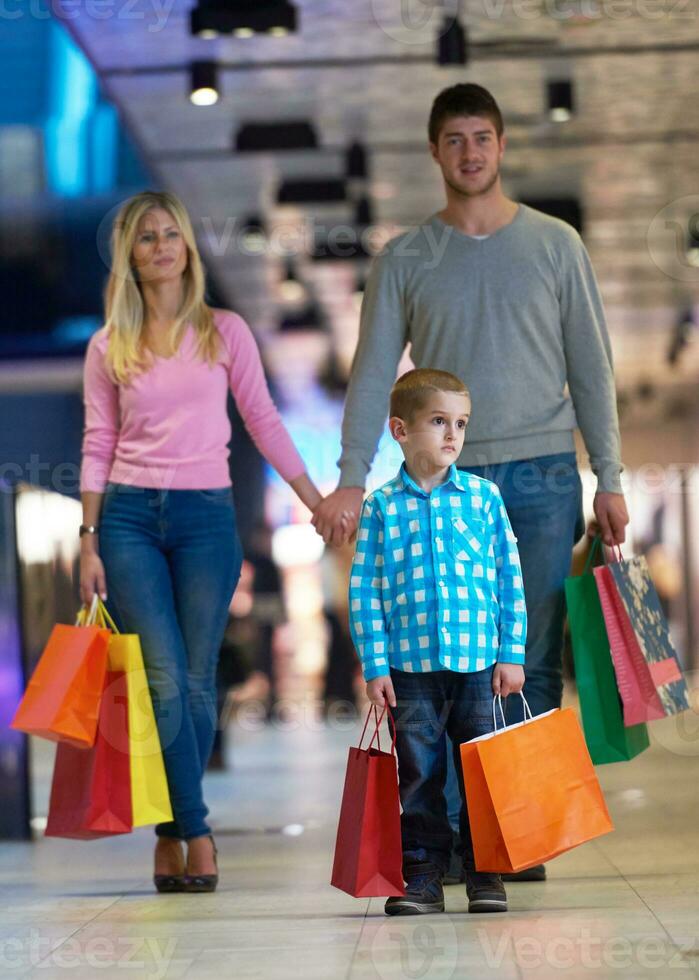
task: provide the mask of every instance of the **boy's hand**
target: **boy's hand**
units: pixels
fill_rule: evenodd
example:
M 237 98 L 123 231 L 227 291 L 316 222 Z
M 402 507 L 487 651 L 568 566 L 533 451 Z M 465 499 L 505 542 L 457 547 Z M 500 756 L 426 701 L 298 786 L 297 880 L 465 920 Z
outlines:
M 367 696 L 373 705 L 377 707 L 383 708 L 385 703 L 384 697 L 386 697 L 391 707 L 396 707 L 396 698 L 390 674 L 374 678 L 366 684 L 366 690 Z
M 521 665 L 506 663 L 496 663 L 493 674 L 492 683 L 492 687 L 494 694 L 498 694 L 505 697 L 511 694 L 522 692 L 525 678 L 524 670 Z

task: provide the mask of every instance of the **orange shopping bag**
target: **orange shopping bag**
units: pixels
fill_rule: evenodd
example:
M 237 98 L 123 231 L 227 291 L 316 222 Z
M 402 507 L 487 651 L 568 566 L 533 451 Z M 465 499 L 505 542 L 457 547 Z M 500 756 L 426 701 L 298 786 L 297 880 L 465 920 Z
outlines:
M 461 745 L 461 756 L 476 868 L 488 872 L 514 872 L 542 863 L 587 841 L 614 829 L 576 716 L 572 708 L 555 709 L 533 718 L 523 697 L 525 721 L 476 738 Z
M 110 630 L 94 625 L 82 625 L 72 626 L 59 624 L 54 627 L 11 724 L 13 728 L 54 741 L 67 743 L 79 747 L 90 747 L 95 743 L 100 705 L 107 666 L 107 652 Z

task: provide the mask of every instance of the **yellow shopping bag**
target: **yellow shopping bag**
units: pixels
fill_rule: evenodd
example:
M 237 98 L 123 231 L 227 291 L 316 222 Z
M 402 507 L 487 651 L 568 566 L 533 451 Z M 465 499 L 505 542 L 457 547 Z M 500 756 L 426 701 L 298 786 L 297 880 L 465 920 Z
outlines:
M 173 818 L 160 741 L 144 665 L 139 637 L 135 634 L 120 634 L 104 605 L 100 602 L 97 621 L 114 631 L 109 641 L 108 654 L 109 671 L 124 671 L 127 683 L 129 743 L 131 790 L 134 827 L 171 821 Z

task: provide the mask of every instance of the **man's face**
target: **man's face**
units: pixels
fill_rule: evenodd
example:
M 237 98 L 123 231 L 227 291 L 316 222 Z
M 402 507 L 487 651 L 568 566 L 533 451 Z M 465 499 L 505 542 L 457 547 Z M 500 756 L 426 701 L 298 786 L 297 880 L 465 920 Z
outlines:
M 416 412 L 410 423 L 396 418 L 391 420 L 391 431 L 402 446 L 407 462 L 422 476 L 428 476 L 449 466 L 457 460 L 463 446 L 466 426 L 470 418 L 471 404 L 469 395 L 453 392 L 434 392 L 422 409 Z
M 476 116 L 454 116 L 445 121 L 440 130 L 437 143 L 429 143 L 433 158 L 439 165 L 446 184 L 455 192 L 465 197 L 475 197 L 486 193 L 492 188 L 499 176 L 499 168 L 505 147 L 505 136 L 498 138 L 494 123 L 489 119 Z

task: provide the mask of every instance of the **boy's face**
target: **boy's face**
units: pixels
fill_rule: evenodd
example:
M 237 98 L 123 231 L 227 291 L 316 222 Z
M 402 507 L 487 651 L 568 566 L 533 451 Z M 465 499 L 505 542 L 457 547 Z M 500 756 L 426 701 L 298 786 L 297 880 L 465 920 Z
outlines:
M 447 467 L 456 461 L 463 447 L 465 432 L 471 413 L 471 403 L 468 395 L 454 392 L 434 392 L 423 408 L 415 412 L 412 419 L 408 422 L 396 417 L 391 418 L 389 424 L 393 436 L 400 444 L 407 462 L 420 476 L 427 476 Z

